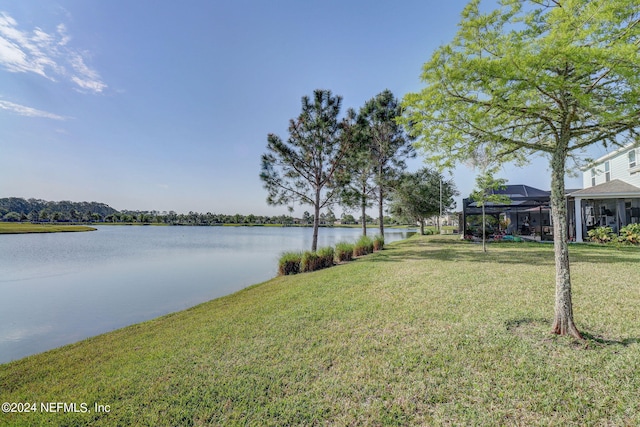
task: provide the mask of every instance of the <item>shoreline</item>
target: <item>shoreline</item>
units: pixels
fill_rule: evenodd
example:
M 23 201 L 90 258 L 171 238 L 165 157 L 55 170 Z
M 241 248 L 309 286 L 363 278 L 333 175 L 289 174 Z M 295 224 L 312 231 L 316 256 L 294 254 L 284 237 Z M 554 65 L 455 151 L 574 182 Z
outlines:
M 96 231 L 97 229 L 91 226 L 70 224 L 50 223 L 24 223 L 4 222 L 0 222 L 0 235 L 5 234 L 28 234 L 47 233 L 70 232 L 79 232 Z

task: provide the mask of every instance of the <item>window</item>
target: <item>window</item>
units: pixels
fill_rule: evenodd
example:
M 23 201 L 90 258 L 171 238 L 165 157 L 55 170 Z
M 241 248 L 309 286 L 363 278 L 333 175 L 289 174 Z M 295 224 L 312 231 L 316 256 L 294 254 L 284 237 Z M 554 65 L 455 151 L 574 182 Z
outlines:
M 628 152 L 629 168 L 634 168 L 636 165 L 636 151 L 634 150 L 632 150 Z
M 594 186 L 596 185 L 596 172 L 595 168 L 592 168 L 591 171 L 591 185 Z
M 604 167 L 605 165 L 605 182 L 609 182 L 610 180 L 610 165 L 609 161 L 606 161 Z

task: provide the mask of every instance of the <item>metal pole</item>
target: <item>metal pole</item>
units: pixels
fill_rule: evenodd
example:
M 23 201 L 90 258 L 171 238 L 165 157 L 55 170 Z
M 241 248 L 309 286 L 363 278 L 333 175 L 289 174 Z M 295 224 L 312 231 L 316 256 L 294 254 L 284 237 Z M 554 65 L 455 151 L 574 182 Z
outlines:
M 439 234 L 441 234 L 440 223 L 442 216 L 442 177 L 440 177 L 440 192 L 439 211 L 438 226 L 438 230 Z

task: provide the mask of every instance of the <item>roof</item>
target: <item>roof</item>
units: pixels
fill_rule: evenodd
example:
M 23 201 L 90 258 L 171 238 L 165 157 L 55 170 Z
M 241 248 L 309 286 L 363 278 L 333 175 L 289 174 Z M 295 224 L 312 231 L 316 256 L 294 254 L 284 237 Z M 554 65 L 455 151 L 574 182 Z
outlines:
M 494 190 L 492 194 L 500 194 L 509 196 L 511 199 L 528 198 L 550 198 L 550 192 L 542 190 L 525 185 L 507 185 L 504 189 L 500 190 Z
M 499 203 L 487 202 L 485 205 L 485 210 L 492 211 L 497 210 L 502 211 L 514 209 L 533 208 L 537 208 L 541 206 L 548 206 L 550 197 L 550 191 L 546 191 L 525 185 L 517 184 L 519 185 L 506 185 L 502 190 L 493 190 L 492 193 L 508 196 L 512 200 L 508 203 Z M 471 213 L 481 209 L 476 202 L 470 199 L 464 199 L 467 203 L 465 208 L 467 212 Z
M 618 179 L 616 179 L 591 187 L 590 187 L 571 193 L 570 196 L 583 198 L 594 197 L 632 196 L 636 197 L 640 197 L 640 188 L 625 182 Z

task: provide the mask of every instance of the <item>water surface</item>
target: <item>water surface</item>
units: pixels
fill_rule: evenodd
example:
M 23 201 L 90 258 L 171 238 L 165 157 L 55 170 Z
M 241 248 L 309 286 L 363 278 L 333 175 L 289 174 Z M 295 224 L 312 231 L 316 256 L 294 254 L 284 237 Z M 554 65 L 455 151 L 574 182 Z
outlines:
M 311 245 L 312 229 L 293 227 L 170 227 L 140 226 L 99 226 L 95 232 L 10 235 L 0 235 L 0 363 L 6 362 L 196 305 L 202 302 L 232 293 L 247 286 L 264 281 L 276 275 L 278 258 L 283 251 L 308 249 Z M 333 245 L 339 241 L 355 241 L 360 235 L 360 229 L 322 228 L 319 234 L 319 247 Z M 385 235 L 386 242 L 407 238 L 407 232 L 390 229 Z

